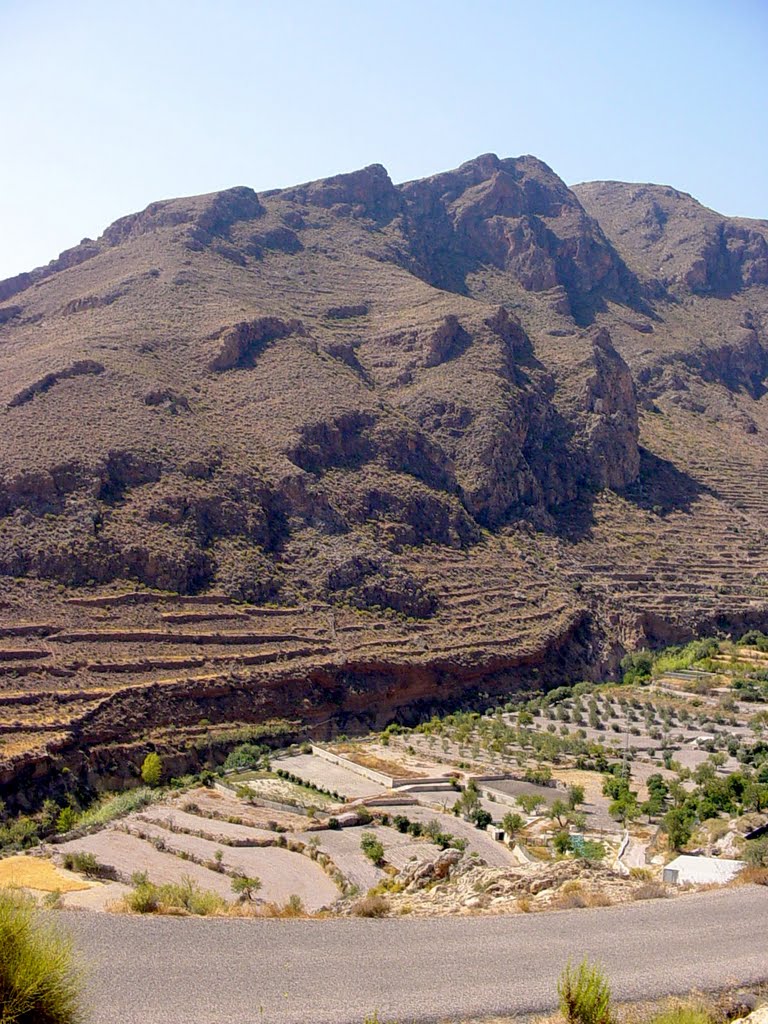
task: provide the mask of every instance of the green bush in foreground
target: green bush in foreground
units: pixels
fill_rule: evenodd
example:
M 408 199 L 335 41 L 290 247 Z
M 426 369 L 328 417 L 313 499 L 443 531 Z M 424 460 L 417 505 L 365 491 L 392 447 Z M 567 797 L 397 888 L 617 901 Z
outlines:
M 590 965 L 586 958 L 575 969 L 569 961 L 558 982 L 558 992 L 561 1011 L 568 1024 L 613 1024 L 614 1019 L 611 1003 L 610 985 L 598 965 Z
M 80 1006 L 81 978 L 75 965 L 69 940 L 50 921 L 43 922 L 28 897 L 6 890 L 0 892 L 0 1024 L 74 1024 L 82 1019 Z

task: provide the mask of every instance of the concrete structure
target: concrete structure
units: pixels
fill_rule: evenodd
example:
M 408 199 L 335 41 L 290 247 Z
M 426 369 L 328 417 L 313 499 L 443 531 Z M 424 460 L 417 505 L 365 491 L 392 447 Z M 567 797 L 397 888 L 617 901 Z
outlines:
M 680 855 L 664 867 L 662 877 L 664 882 L 681 885 L 686 884 L 724 884 L 732 880 L 745 865 L 744 861 L 723 859 L 700 856 Z

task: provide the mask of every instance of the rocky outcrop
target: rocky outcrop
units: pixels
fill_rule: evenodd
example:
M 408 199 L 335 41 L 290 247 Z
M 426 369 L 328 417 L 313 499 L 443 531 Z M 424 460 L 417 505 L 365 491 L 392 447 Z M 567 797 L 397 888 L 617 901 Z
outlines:
M 325 317 L 332 320 L 345 320 L 365 316 L 369 313 L 369 308 L 367 304 L 361 303 L 361 304 L 334 306 L 325 311 Z
M 85 359 L 77 361 L 65 369 L 47 374 L 37 381 L 18 392 L 8 403 L 10 409 L 24 405 L 32 400 L 37 396 L 44 394 L 60 382 L 81 376 L 96 375 L 104 373 L 104 366 L 95 360 Z
M 649 294 L 690 294 L 726 297 L 751 287 L 768 284 L 768 223 L 727 219 L 704 207 L 689 195 L 668 187 L 655 185 L 634 185 L 618 182 L 593 182 L 575 187 L 574 191 L 592 215 L 597 218 L 626 261 L 643 279 Z
M 226 235 L 229 229 L 235 222 L 253 220 L 263 214 L 263 208 L 255 192 L 248 187 L 237 187 L 225 191 L 187 200 L 170 200 L 151 204 L 143 211 L 122 218 L 115 222 L 104 232 L 99 241 L 103 245 L 114 247 L 129 239 L 170 227 L 190 224 L 194 226 L 192 236 L 201 242 L 208 241 L 215 236 Z
M 383 166 L 375 164 L 358 171 L 323 179 L 280 192 L 280 198 L 303 206 L 313 206 L 333 210 L 338 216 L 367 217 L 380 222 L 386 222 L 399 213 L 402 206 L 400 191 L 396 189 Z
M 446 317 L 438 328 L 432 332 L 426 344 L 424 356 L 424 365 L 428 367 L 436 366 L 462 353 L 467 347 L 471 339 L 468 333 L 461 325 L 457 317 L 451 315 Z
M 622 489 L 636 479 L 640 468 L 638 415 L 634 385 L 629 368 L 613 346 L 608 332 L 603 329 L 594 333 L 592 338 L 593 350 L 590 365 L 592 372 L 585 385 L 584 405 L 587 415 L 580 439 L 587 453 L 589 481 L 593 487 Z
M 239 323 L 231 327 L 223 329 L 216 336 L 220 342 L 219 351 L 209 364 L 210 369 L 217 372 L 251 366 L 264 346 L 271 342 L 288 336 L 295 333 L 303 333 L 303 326 L 299 320 L 284 321 L 276 317 L 262 317 L 252 321 Z
M 421 582 L 395 564 L 381 557 L 356 556 L 336 566 L 329 571 L 326 578 L 326 593 L 330 600 L 339 600 L 361 609 L 386 608 L 414 618 L 426 618 L 434 614 L 437 606 L 437 599 Z
M 493 154 L 485 154 L 453 171 L 402 186 L 408 235 L 421 272 L 434 284 L 456 290 L 467 289 L 467 275 L 478 266 L 491 265 L 508 273 L 524 290 L 540 292 L 562 286 L 570 301 L 571 310 L 578 318 L 590 319 L 592 306 L 609 298 L 631 303 L 636 283 L 595 220 L 589 217 L 573 194 L 545 163 L 530 157 L 501 160 Z

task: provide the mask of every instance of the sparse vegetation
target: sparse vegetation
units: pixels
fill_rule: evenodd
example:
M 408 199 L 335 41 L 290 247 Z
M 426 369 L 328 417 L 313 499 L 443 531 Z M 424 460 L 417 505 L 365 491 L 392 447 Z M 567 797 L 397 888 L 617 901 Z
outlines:
M 152 883 L 144 873 L 137 873 L 132 880 L 134 888 L 125 898 L 127 908 L 137 913 L 163 913 L 182 911 L 193 915 L 206 916 L 226 912 L 227 902 L 215 893 L 203 890 L 188 876 L 184 876 L 179 883 L 169 883 L 158 885 Z

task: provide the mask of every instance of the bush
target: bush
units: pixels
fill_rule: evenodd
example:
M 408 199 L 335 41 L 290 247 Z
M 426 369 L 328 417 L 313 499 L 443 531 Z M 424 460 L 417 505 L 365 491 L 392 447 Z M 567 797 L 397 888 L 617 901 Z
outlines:
M 114 879 L 116 875 L 114 868 L 100 863 L 94 854 L 89 852 L 72 852 L 64 854 L 63 865 L 65 869 L 81 873 L 89 877 Z
M 37 915 L 30 899 L 6 890 L 0 893 L 0 1018 L 4 1024 L 24 1024 L 35 1021 L 45 1024 L 72 1024 L 82 1019 L 80 1010 L 81 978 L 73 958 L 71 943 L 51 921 L 43 922 Z
M 572 849 L 572 841 L 570 836 L 567 831 L 561 830 L 554 835 L 553 842 L 553 846 L 558 854 L 563 855 Z
M 259 878 L 242 875 L 235 875 L 232 880 L 232 892 L 244 901 L 253 901 L 255 894 L 261 889 L 262 884 Z
M 162 780 L 162 763 L 158 754 L 154 752 L 151 752 L 146 755 L 141 767 L 141 777 L 143 782 L 147 785 L 153 788 L 159 786 Z
M 768 867 L 768 836 L 748 841 L 745 845 L 744 854 L 744 859 L 748 865 L 758 867 Z
M 635 900 L 642 900 L 666 898 L 668 895 L 667 889 L 661 881 L 657 880 L 651 880 L 640 886 L 633 894 Z
M 70 806 L 65 806 L 60 812 L 56 820 L 56 833 L 63 834 L 69 832 L 74 828 L 77 822 L 77 812 Z
M 577 857 L 591 863 L 599 863 L 606 857 L 606 847 L 601 842 L 592 840 L 584 840 L 575 851 Z
M 384 861 L 384 848 L 382 844 L 373 833 L 363 833 L 360 845 L 363 852 L 372 862 L 375 866 L 381 866 Z
M 596 965 L 591 966 L 585 957 L 578 968 L 574 968 L 568 963 L 558 982 L 558 992 L 561 1011 L 568 1024 L 613 1024 L 614 1018 L 611 1006 L 611 996 L 610 987 L 600 967 Z
M 86 828 L 99 825 L 103 825 L 152 803 L 160 798 L 160 794 L 153 793 L 151 789 L 143 786 L 135 789 L 105 797 L 96 804 L 81 814 L 77 821 L 78 826 Z
M 508 812 L 502 819 L 501 825 L 508 837 L 515 837 L 524 827 L 524 820 L 520 814 L 513 812 Z
M 292 894 L 280 910 L 280 917 L 301 917 L 306 914 L 306 910 L 302 900 L 298 894 Z
M 137 913 L 150 913 L 180 910 L 192 914 L 202 916 L 223 912 L 227 906 L 226 901 L 216 893 L 202 889 L 188 876 L 184 876 L 180 883 L 169 883 L 158 886 L 148 880 L 146 873 L 136 873 L 132 879 L 135 889 L 125 897 L 126 906 Z
M 255 769 L 261 766 L 264 757 L 268 752 L 268 748 L 256 744 L 246 743 L 235 748 L 227 757 L 224 766 L 225 770 L 240 770 Z
M 629 653 L 621 660 L 621 667 L 623 675 L 623 682 L 629 685 L 635 683 L 640 683 L 650 678 L 653 665 L 653 658 L 650 652 L 644 648 L 638 651 Z
M 127 908 L 136 913 L 144 914 L 158 912 L 160 905 L 158 887 L 145 880 L 136 885 L 132 892 L 126 895 L 125 902 Z
M 352 914 L 356 916 L 368 918 L 380 918 L 386 916 L 389 910 L 389 903 L 385 898 L 379 895 L 369 895 L 352 906 Z

